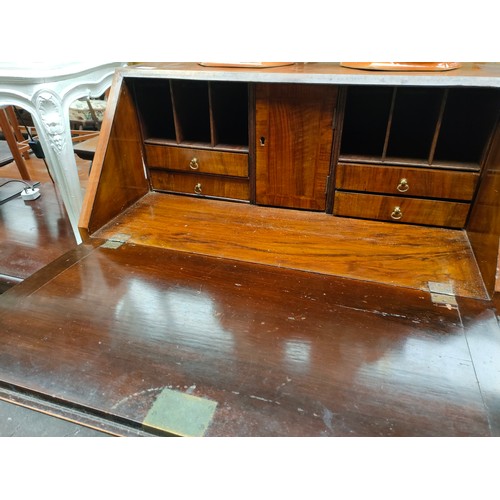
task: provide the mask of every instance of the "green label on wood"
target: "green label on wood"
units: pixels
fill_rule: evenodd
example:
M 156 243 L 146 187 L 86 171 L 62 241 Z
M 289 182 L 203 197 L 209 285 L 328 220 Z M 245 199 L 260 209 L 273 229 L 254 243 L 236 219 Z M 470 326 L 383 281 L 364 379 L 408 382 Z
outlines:
M 143 422 L 144 428 L 182 436 L 200 437 L 204 435 L 214 415 L 217 403 L 213 401 L 177 391 L 168 389 L 164 389 L 159 395 L 146 416 Z

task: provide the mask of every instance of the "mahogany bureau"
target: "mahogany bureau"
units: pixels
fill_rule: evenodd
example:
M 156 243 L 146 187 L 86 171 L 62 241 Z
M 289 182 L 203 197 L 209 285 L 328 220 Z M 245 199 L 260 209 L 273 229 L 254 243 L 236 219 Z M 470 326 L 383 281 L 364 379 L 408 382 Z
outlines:
M 498 243 L 490 243 L 499 233 L 496 214 L 482 215 L 485 203 L 495 213 L 497 200 L 487 198 L 498 161 L 499 68 L 496 64 L 469 65 L 447 72 L 386 73 L 348 69 L 332 63 L 297 63 L 290 66 L 260 69 L 204 67 L 197 64 L 170 64 L 132 67 L 117 71 L 107 118 L 96 156 L 80 224 L 83 236 L 116 237 L 115 232 L 142 244 L 378 282 L 428 289 L 428 282 L 444 283 L 460 295 L 486 297 L 493 294 Z M 179 217 L 199 222 L 200 210 L 208 219 L 192 233 L 190 224 L 183 238 Z M 279 231 L 287 231 L 286 245 Z M 165 218 L 158 227 L 157 217 Z
M 453 71 L 425 73 L 381 72 L 347 69 L 336 63 L 304 63 L 268 68 L 215 68 L 192 63 L 162 63 L 117 69 L 106 109 L 79 224 L 83 244 L 0 296 L 0 385 L 80 412 L 130 429 L 171 435 L 244 436 L 267 435 L 499 435 L 500 395 L 495 359 L 500 351 L 500 334 L 495 308 L 500 231 L 500 129 L 499 124 L 500 68 L 498 64 L 465 64 Z

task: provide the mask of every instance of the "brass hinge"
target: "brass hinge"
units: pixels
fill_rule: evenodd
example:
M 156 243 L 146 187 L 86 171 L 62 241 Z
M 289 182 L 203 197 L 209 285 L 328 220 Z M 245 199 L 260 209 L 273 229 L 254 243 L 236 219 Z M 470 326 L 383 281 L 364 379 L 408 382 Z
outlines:
M 116 233 L 118 234 L 114 235 L 101 245 L 101 248 L 117 249 L 118 248 L 122 245 L 128 240 L 130 239 L 131 235 L 120 233 Z
M 455 296 L 454 288 L 452 283 L 432 282 L 428 282 L 428 286 L 431 297 L 432 302 L 436 304 L 447 304 L 455 306 L 458 306 Z

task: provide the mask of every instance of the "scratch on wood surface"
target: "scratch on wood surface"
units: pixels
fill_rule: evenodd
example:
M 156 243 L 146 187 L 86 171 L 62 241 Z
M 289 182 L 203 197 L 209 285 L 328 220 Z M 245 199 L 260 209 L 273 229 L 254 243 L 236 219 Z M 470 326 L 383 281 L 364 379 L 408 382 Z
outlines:
M 253 395 L 248 396 L 253 399 L 254 399 L 266 402 L 275 404 L 280 405 L 281 403 L 277 401 L 275 401 L 261 397 Z
M 157 392 L 161 391 L 165 388 L 163 387 L 154 387 L 152 388 L 147 389 L 140 391 L 139 391 L 123 398 L 112 406 L 113 407 L 110 408 L 115 409 L 123 404 L 129 400 L 135 398 L 144 394 L 147 394 L 153 392 Z

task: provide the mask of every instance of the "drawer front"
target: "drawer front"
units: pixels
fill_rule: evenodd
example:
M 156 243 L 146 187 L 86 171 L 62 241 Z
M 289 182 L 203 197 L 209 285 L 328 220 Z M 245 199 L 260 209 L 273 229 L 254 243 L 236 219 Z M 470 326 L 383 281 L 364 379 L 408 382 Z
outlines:
M 172 192 L 190 194 L 198 196 L 203 196 L 243 200 L 249 200 L 249 183 L 247 179 L 228 178 L 221 176 L 175 173 L 158 170 L 151 170 L 150 175 L 153 190 L 169 191 Z
M 454 228 L 464 228 L 470 205 L 467 203 L 453 202 L 397 197 L 357 193 L 341 192 L 337 191 L 335 195 L 334 206 L 334 215 L 387 221 Z
M 188 148 L 152 145 L 147 144 L 145 148 L 148 167 L 152 169 L 157 168 L 161 168 L 178 171 L 196 173 L 204 173 L 233 176 L 242 177 L 248 177 L 248 155 L 245 153 L 235 153 Z
M 479 173 L 471 172 L 460 172 L 421 168 L 412 168 L 339 163 L 336 174 L 336 189 L 388 194 L 395 194 L 399 196 L 422 197 L 471 201 L 479 178 Z

